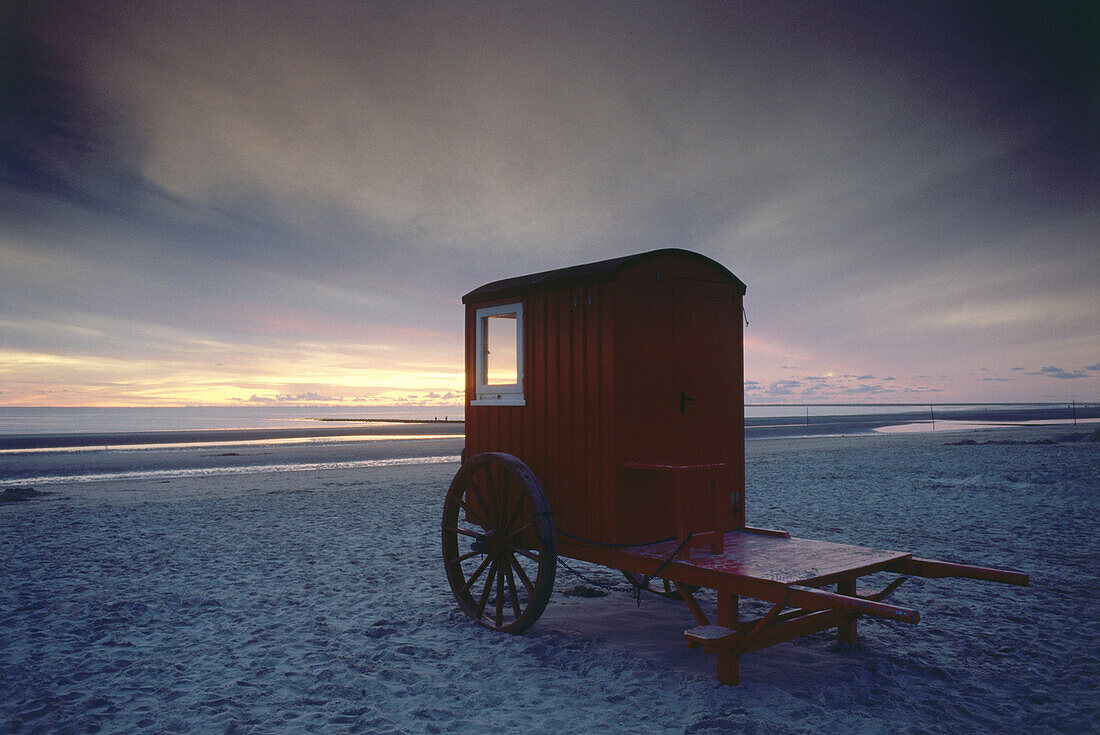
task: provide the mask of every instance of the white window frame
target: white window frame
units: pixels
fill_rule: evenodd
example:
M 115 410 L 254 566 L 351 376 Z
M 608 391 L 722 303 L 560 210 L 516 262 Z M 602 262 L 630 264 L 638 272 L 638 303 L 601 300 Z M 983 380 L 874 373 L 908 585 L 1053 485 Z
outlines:
M 471 405 L 498 405 L 521 406 L 525 405 L 524 389 L 524 313 L 522 301 L 477 308 L 475 322 L 475 374 L 476 396 Z M 488 368 L 486 331 L 487 319 L 494 316 L 514 313 L 516 316 L 516 356 L 517 382 L 509 384 L 489 384 L 487 373 Z

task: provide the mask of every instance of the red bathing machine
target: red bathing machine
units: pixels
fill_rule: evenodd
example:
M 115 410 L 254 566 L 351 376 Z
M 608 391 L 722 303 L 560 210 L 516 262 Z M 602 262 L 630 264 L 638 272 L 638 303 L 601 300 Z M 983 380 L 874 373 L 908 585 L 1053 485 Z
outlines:
M 856 620 L 863 613 L 916 624 L 918 612 L 884 602 L 904 578 L 873 594 L 857 591 L 857 578 L 883 571 L 930 577 L 967 577 L 1027 585 L 1026 574 L 920 559 L 906 553 L 794 538 L 785 532 L 754 528 L 745 524 L 745 485 L 742 302 L 746 286 L 724 266 L 702 255 L 677 248 L 660 250 L 489 283 L 466 294 L 466 442 L 462 464 L 446 495 L 442 524 L 443 558 L 448 581 L 461 609 L 483 627 L 519 633 L 537 621 L 551 596 L 559 555 L 619 569 L 635 588 L 681 598 L 697 625 L 685 631 L 686 643 L 717 655 L 719 680 L 734 685 L 741 654 L 834 627 L 843 641 L 856 642 Z M 772 602 L 771 612 L 758 620 L 739 620 L 739 595 Z M 701 587 L 717 591 L 716 619 L 713 624 L 693 596 Z M 661 579 L 663 592 L 650 584 Z
M 540 479 L 549 498 L 558 532 L 606 543 L 638 543 L 676 536 L 670 473 L 631 468 L 642 466 L 725 465 L 715 476 L 734 501 L 725 508 L 730 529 L 743 524 L 744 454 L 744 417 L 741 314 L 745 285 L 721 265 L 696 253 L 669 249 L 488 284 L 466 295 L 466 376 L 466 456 L 489 451 L 507 452 L 522 459 Z M 499 336 L 507 343 L 507 371 L 489 375 L 497 348 L 485 340 Z M 507 313 L 507 326 L 497 332 L 492 322 Z M 559 544 L 569 546 L 569 536 L 561 536 Z M 519 374 L 522 379 L 502 386 Z

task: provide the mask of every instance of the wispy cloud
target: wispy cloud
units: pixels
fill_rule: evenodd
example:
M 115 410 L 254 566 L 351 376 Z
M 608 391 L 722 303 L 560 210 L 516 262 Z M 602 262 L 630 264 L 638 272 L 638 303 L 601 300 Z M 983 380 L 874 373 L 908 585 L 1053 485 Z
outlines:
M 1035 372 L 1027 374 L 1032 375 L 1042 375 L 1040 376 L 1062 379 L 1077 379 L 1089 377 L 1086 372 L 1078 370 L 1067 370 L 1053 366 L 1046 366 Z

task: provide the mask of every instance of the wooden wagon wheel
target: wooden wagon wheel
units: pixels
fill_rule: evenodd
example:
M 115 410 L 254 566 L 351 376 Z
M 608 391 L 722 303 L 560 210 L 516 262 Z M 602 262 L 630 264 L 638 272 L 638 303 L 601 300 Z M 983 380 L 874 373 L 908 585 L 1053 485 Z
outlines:
M 548 603 L 554 583 L 557 560 L 554 525 L 548 502 L 540 482 L 526 464 L 510 454 L 490 452 L 477 455 L 465 462 L 452 481 L 445 500 L 442 527 L 443 556 L 448 581 L 461 609 L 478 623 L 491 629 L 514 633 L 525 631 L 539 618 Z

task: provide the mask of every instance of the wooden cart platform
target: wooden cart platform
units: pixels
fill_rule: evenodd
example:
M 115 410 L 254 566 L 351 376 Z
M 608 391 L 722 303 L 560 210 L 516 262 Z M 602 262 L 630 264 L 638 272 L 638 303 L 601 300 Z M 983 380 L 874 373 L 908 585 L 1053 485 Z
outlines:
M 701 548 L 693 548 L 688 559 L 675 559 L 664 569 L 669 577 L 676 577 L 696 586 L 718 589 L 738 580 L 785 585 L 821 586 L 852 576 L 860 576 L 885 570 L 890 563 L 912 556 L 907 553 L 793 537 L 783 532 L 736 530 L 725 533 L 724 549 L 715 555 Z M 661 543 L 620 549 L 614 558 L 614 566 L 643 574 L 653 572 L 656 567 L 674 554 L 678 544 L 674 539 Z
M 836 627 L 840 641 L 854 645 L 857 639 L 856 622 L 864 614 L 915 624 L 921 619 L 918 611 L 883 602 L 908 577 L 900 577 L 878 592 L 857 591 L 858 577 L 883 572 L 929 577 L 967 577 L 1027 586 L 1028 575 L 1016 572 L 916 558 L 910 553 L 793 537 L 782 531 L 745 528 L 726 532 L 719 552 L 694 547 L 682 558 L 677 552 L 684 542 L 675 540 L 615 550 L 612 566 L 637 575 L 654 575 L 671 581 L 699 624 L 685 631 L 687 643 L 718 656 L 718 678 L 729 685 L 738 683 L 738 660 L 742 654 Z M 768 615 L 753 621 L 739 621 L 737 600 L 741 595 L 773 603 Z M 695 587 L 717 590 L 717 621 L 713 625 L 693 597 Z M 836 592 L 821 588 L 835 583 Z

